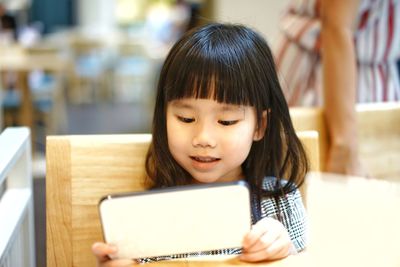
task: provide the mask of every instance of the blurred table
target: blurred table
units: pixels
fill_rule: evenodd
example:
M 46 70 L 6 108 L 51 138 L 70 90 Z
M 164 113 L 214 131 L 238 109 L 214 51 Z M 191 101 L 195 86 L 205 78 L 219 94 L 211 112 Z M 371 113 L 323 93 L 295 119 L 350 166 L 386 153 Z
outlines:
M 329 174 L 311 173 L 307 180 L 307 208 L 309 215 L 309 221 L 310 237 L 309 244 L 305 252 L 278 261 L 254 264 L 241 262 L 237 259 L 232 257 L 202 258 L 190 260 L 153 263 L 148 266 L 223 267 L 234 266 L 297 267 L 324 266 L 353 266 L 374 267 L 378 266 L 393 267 L 400 266 L 399 242 L 400 238 L 400 183 L 357 177 L 344 176 Z
M 21 109 L 19 119 L 22 125 L 27 126 L 32 130 L 34 122 L 33 115 L 33 102 L 28 80 L 29 72 L 35 70 L 41 70 L 56 73 L 67 72 L 70 68 L 70 62 L 66 59 L 62 58 L 55 53 L 49 51 L 42 53 L 30 53 L 29 49 L 27 49 L 17 46 L 8 46 L 4 47 L 0 47 L 0 71 L 14 71 L 18 73 L 18 86 L 21 91 Z M 32 132 L 32 138 L 33 136 L 33 130 Z

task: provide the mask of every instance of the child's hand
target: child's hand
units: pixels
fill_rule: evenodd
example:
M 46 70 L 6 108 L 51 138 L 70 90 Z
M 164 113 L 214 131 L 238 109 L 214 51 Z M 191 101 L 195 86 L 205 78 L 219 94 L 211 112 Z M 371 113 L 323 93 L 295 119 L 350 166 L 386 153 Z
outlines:
M 101 242 L 97 242 L 92 245 L 92 251 L 93 253 L 96 257 L 97 261 L 97 265 L 100 267 L 126 267 L 131 266 L 136 263 L 132 260 L 126 259 L 111 260 L 108 255 L 112 254 L 117 252 L 117 248 L 115 246 L 109 245 Z
M 245 237 L 243 243 L 243 251 L 240 257 L 241 260 L 249 262 L 256 262 L 266 260 L 274 260 L 286 257 L 290 254 L 293 245 L 286 229 L 279 221 L 271 218 L 264 218 L 256 223 Z

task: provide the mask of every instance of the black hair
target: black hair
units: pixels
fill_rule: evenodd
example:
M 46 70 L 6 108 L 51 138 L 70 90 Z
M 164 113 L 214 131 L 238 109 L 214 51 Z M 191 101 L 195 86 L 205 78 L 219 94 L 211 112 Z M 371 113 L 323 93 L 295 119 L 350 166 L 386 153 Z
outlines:
M 257 124 L 261 125 L 263 111 L 267 112 L 267 125 L 264 137 L 259 141 L 254 141 L 249 154 L 242 166 L 244 176 L 259 204 L 262 196 L 267 196 L 276 198 L 296 189 L 302 184 L 308 168 L 308 161 L 304 150 L 296 134 L 291 121 L 288 107 L 279 83 L 272 54 L 266 41 L 255 31 L 242 25 L 213 23 L 189 31 L 173 46 L 166 59 L 162 68 L 158 84 L 152 130 L 153 138 L 146 159 L 146 170 L 151 182 L 152 187 L 164 187 L 187 184 L 191 182 L 192 178 L 174 159 L 169 151 L 168 146 L 166 122 L 166 111 L 168 102 L 176 99 L 189 98 L 200 98 L 213 99 L 221 103 L 244 105 L 255 107 L 257 117 Z M 264 190 L 262 184 L 265 176 L 273 176 L 277 178 L 275 190 L 271 191 Z M 286 179 L 288 183 L 281 183 L 282 178 Z

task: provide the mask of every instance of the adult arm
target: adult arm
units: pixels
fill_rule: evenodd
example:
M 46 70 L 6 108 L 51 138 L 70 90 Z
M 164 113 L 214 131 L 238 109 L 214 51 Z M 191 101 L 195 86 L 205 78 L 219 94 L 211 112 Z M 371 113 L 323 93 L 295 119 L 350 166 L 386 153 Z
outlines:
M 330 139 L 330 144 L 327 157 L 326 170 L 330 172 L 340 173 L 354 175 L 363 175 L 362 170 L 360 166 L 358 152 L 357 127 L 357 121 L 355 109 L 356 100 L 357 78 L 357 70 L 355 50 L 353 38 L 354 23 L 359 5 L 359 0 L 320 0 L 321 24 L 321 50 L 323 74 L 324 102 L 324 108 Z

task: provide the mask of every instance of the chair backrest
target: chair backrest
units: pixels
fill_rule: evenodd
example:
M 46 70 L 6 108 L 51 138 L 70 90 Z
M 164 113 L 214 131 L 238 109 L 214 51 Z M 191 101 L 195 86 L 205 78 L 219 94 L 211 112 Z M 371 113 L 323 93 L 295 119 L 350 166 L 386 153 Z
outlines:
M 328 146 L 328 134 L 325 120 L 323 114 L 323 110 L 320 108 L 296 107 L 290 108 L 290 113 L 291 117 L 294 127 L 297 132 L 308 131 L 317 131 L 319 136 L 318 140 L 319 144 L 319 165 L 321 170 L 325 170 L 325 164 Z
M 373 104 L 358 104 L 356 107 L 360 158 L 369 173 L 372 177 L 398 181 L 400 177 L 400 103 L 375 103 Z M 320 162 L 321 169 L 325 171 L 325 162 L 327 155 L 327 150 L 329 145 L 328 132 L 322 108 L 311 108 L 297 107 L 290 109 L 290 114 L 296 131 L 314 130 L 319 132 Z
M 120 192 L 145 190 L 144 182 L 145 174 L 144 167 L 145 155 L 151 138 L 151 134 L 131 134 L 129 135 L 97 135 L 75 136 L 51 136 L 47 137 L 46 156 L 47 169 L 46 180 L 47 254 L 47 266 L 76 266 L 95 266 L 95 259 L 91 252 L 91 245 L 96 241 L 102 240 L 102 236 L 97 207 L 99 199 L 105 195 Z M 299 133 L 299 136 L 309 153 L 318 153 L 318 136 L 315 131 L 306 133 Z M 312 166 L 318 169 L 318 155 L 312 154 L 311 158 Z
M 30 136 L 30 130 L 26 127 L 8 127 L 0 135 L 0 267 L 13 266 L 35 266 L 35 247 L 33 197 L 32 180 L 32 163 Z

